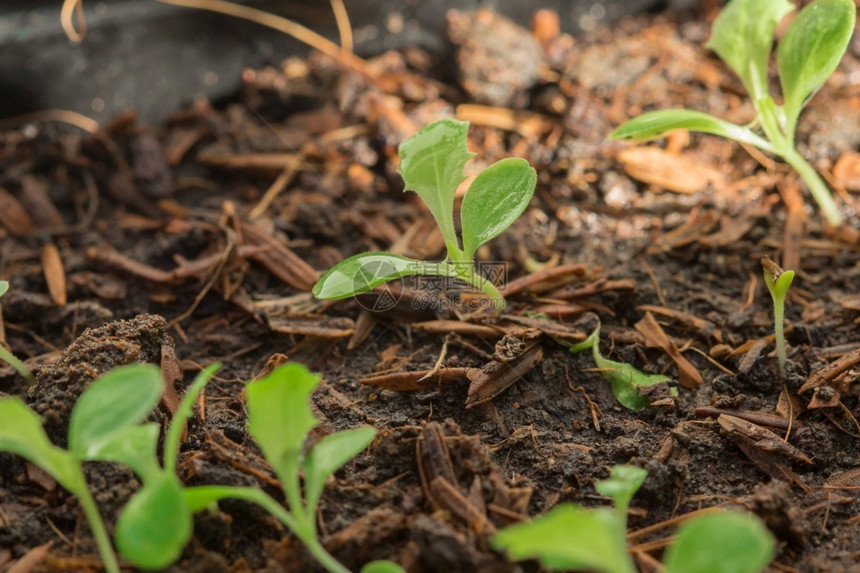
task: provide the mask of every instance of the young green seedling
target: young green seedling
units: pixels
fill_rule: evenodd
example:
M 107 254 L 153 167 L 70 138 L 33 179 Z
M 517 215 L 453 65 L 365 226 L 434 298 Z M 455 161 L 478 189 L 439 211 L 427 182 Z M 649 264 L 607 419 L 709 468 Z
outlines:
M 159 369 L 153 366 L 136 364 L 115 369 L 94 381 L 80 396 L 71 413 L 68 434 L 68 451 L 53 445 L 46 435 L 38 415 L 17 398 L 0 398 L 0 451 L 7 451 L 20 455 L 49 473 L 59 484 L 77 497 L 92 531 L 106 570 L 110 573 L 119 573 L 119 567 L 109 537 L 94 499 L 87 486 L 82 467 L 82 461 L 112 459 L 116 452 L 128 450 L 128 458 L 133 458 L 134 445 L 128 437 L 144 431 L 138 424 L 156 405 L 162 393 L 162 382 Z
M 513 525 L 499 532 L 492 540 L 493 546 L 506 551 L 512 560 L 536 559 L 547 569 L 553 571 L 587 570 L 603 573 L 635 573 L 636 569 L 628 554 L 626 544 L 626 520 L 629 501 L 642 484 L 647 472 L 639 467 L 622 465 L 613 467 L 610 479 L 594 484 L 598 492 L 613 499 L 616 511 L 605 508 L 587 509 L 574 504 L 562 504 L 530 522 Z M 680 529 L 675 542 L 667 549 L 664 573 L 759 573 L 774 555 L 775 543 L 773 537 L 757 517 L 735 512 L 725 512 L 699 517 L 688 522 Z
M 763 269 L 763 276 L 765 284 L 772 297 L 774 309 L 774 324 L 775 342 L 778 358 L 780 375 L 785 378 L 787 357 L 784 331 L 784 314 L 785 300 L 795 274 L 793 270 L 784 270 L 767 257 L 762 257 L 761 262 Z
M 151 423 L 131 428 L 116 448 L 105 453 L 104 460 L 127 464 L 136 472 L 143 482 L 143 487 L 133 496 L 120 515 L 116 526 L 115 539 L 120 552 L 137 567 L 150 570 L 164 569 L 177 560 L 192 534 L 193 514 L 185 496 L 183 486 L 176 473 L 176 464 L 183 430 L 188 419 L 193 414 L 193 404 L 201 391 L 220 366 L 213 364 L 201 371 L 186 391 L 171 421 L 163 446 L 163 467 L 157 461 L 158 424 Z
M 332 573 L 347 573 L 347 569 L 333 558 L 324 548 L 317 537 L 317 508 L 326 480 L 374 439 L 375 430 L 369 427 L 342 431 L 322 437 L 308 452 L 305 447 L 308 434 L 320 422 L 313 416 L 308 399 L 320 381 L 320 377 L 310 372 L 301 364 L 291 363 L 280 367 L 263 379 L 249 383 L 246 390 L 250 432 L 274 470 L 284 489 L 288 505 L 287 509 L 260 489 L 251 487 L 219 486 L 202 486 L 187 488 L 183 493 L 191 512 L 202 511 L 221 499 L 232 498 L 250 501 L 263 507 L 292 531 L 326 570 Z M 365 566 L 364 572 L 399 573 L 403 570 L 391 562 L 375 562 Z
M 528 205 L 536 185 L 536 173 L 523 158 L 507 158 L 496 162 L 476 176 L 463 199 L 460 213 L 462 242 L 462 249 L 454 225 L 454 202 L 456 189 L 466 178 L 463 172 L 464 165 L 475 155 L 467 147 L 468 123 L 446 118 L 428 126 L 399 146 L 401 162 L 398 170 L 405 180 L 405 190 L 415 191 L 424 201 L 438 225 L 447 248 L 447 258 L 439 262 L 420 261 L 386 252 L 373 252 L 358 254 L 339 263 L 323 275 L 313 289 L 313 294 L 321 299 L 342 299 L 365 292 L 390 281 L 413 275 L 431 275 L 462 280 L 485 292 L 497 308 L 504 308 L 504 299 L 495 285 L 477 272 L 474 265 L 474 256 L 478 247 L 499 235 L 519 217 Z
M 0 344 L 0 361 L 4 361 L 11 366 L 31 385 L 35 382 L 35 380 L 32 373 L 22 361 L 15 356 L 2 344 Z M 0 281 L 0 298 L 9 290 L 9 283 L 6 281 Z
M 779 43 L 777 51 L 777 65 L 782 89 L 783 105 L 777 105 L 767 89 L 767 71 L 776 26 L 784 16 L 795 8 L 788 0 L 731 0 L 714 22 L 711 38 L 707 45 L 735 71 L 751 98 L 757 114 L 751 126 L 740 126 L 701 112 L 680 109 L 655 111 L 643 114 L 624 124 L 611 133 L 610 138 L 627 140 L 656 138 L 674 129 L 685 129 L 722 136 L 756 147 L 780 157 L 793 167 L 805 182 L 829 223 L 838 226 L 844 219 L 828 189 L 813 167 L 795 150 L 795 130 L 801 110 L 837 67 L 849 43 L 855 25 L 856 9 L 854 0 L 816 0 L 799 13 Z M 760 127 L 760 133 L 754 132 L 753 127 Z
M 615 361 L 605 358 L 599 352 L 599 336 L 601 326 L 599 322 L 595 329 L 586 340 L 569 347 L 569 351 L 574 354 L 581 352 L 590 348 L 595 362 L 600 372 L 610 384 L 612 391 L 619 403 L 631 410 L 637 410 L 650 405 L 650 401 L 638 391 L 638 390 L 672 381 L 668 377 L 656 374 L 647 374 L 640 371 L 629 364 Z M 671 387 L 670 392 L 673 397 L 677 395 L 677 389 Z

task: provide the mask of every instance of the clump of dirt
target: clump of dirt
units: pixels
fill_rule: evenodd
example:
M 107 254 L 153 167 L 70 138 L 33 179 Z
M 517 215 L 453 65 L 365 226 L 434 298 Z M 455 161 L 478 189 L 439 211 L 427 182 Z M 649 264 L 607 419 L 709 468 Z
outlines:
M 86 329 L 74 343 L 67 347 L 56 361 L 36 371 L 36 384 L 27 392 L 26 403 L 42 417 L 43 424 L 49 437 L 55 444 L 66 447 L 68 424 L 72 408 L 80 395 L 97 377 L 121 366 L 136 363 L 147 363 L 160 365 L 163 348 L 173 349 L 174 343 L 166 331 L 166 320 L 157 315 L 140 315 L 132 319 L 116 321 L 94 329 Z

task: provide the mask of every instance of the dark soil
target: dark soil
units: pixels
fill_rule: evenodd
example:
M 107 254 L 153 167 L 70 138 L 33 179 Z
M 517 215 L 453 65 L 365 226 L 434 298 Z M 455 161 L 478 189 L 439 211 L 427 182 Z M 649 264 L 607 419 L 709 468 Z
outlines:
M 224 362 L 182 449 L 181 472 L 185 483 L 254 484 L 278 496 L 274 480 L 245 429 L 244 383 L 285 358 L 300 361 L 324 376 L 313 399 L 322 434 L 368 424 L 378 429 L 378 440 L 337 474 L 324 493 L 319 520 L 326 547 L 351 570 L 379 557 L 393 559 L 412 571 L 518 571 L 488 547 L 492 531 L 565 502 L 606 505 L 592 485 L 618 463 L 632 463 L 650 471 L 630 510 L 631 545 L 644 572 L 661 551 L 637 545 L 669 536 L 671 527 L 640 535 L 637 530 L 702 508 L 740 505 L 760 515 L 780 541 L 772 571 L 860 571 L 858 352 L 860 345 L 860 218 L 857 213 L 860 136 L 860 37 L 800 121 L 799 148 L 832 184 L 847 219 L 839 229 L 827 228 L 794 175 L 784 165 L 716 137 L 680 134 L 640 147 L 608 142 L 610 129 L 644 110 L 687 106 L 744 124 L 754 116 L 737 79 L 703 47 L 715 12 L 633 19 L 575 40 L 542 25 L 536 35 L 484 12 L 451 16 L 454 61 L 415 50 L 381 55 L 363 75 L 319 55 L 244 74 L 244 91 L 221 109 L 197 102 L 157 129 L 138 124 L 131 113 L 89 135 L 61 123 L 34 122 L 0 134 L 0 277 L 12 283 L 2 305 L 6 343 L 38 372 L 32 389 L 9 368 L 0 368 L 0 391 L 24 397 L 44 418 L 52 439 L 62 445 L 69 409 L 89 380 L 117 365 L 141 361 L 161 364 L 174 346 L 187 382 L 207 363 Z M 374 248 L 437 260 L 445 248 L 428 211 L 396 174 L 398 144 L 428 122 L 451 114 L 471 122 L 472 173 L 507 155 L 526 157 L 538 170 L 539 184 L 531 206 L 512 228 L 478 252 L 481 260 L 503 262 L 509 284 L 505 313 L 468 310 L 468 292 L 426 293 L 426 284 L 403 285 L 381 297 L 322 304 L 309 293 L 318 273 L 347 256 Z M 50 540 L 54 545 L 36 568 L 47 571 L 98 569 L 100 560 L 76 501 L 36 468 L 9 454 L 0 454 L 0 568 Z M 265 512 L 242 502 L 224 502 L 220 513 L 197 516 L 194 538 L 172 571 L 311 571 L 315 566 L 300 544 Z M 588 353 L 571 355 L 562 343 L 586 335 L 599 315 L 604 356 L 671 377 L 680 396 L 655 395 L 661 406 L 632 412 L 619 405 Z M 765 254 L 798 271 L 787 309 L 789 364 L 783 380 L 773 353 L 771 304 L 758 263 Z M 110 528 L 138 482 L 126 469 L 92 463 L 87 475 Z M 489 400 L 476 400 L 468 378 L 491 362 Z M 738 417 L 776 438 L 779 448 L 737 430 L 730 422 Z M 681 374 L 669 353 L 654 345 L 661 330 L 686 361 Z M 428 484 L 440 475 L 452 488 L 443 491 Z M 419 381 L 441 359 L 441 373 Z M 480 519 L 469 519 L 463 508 L 477 509 Z

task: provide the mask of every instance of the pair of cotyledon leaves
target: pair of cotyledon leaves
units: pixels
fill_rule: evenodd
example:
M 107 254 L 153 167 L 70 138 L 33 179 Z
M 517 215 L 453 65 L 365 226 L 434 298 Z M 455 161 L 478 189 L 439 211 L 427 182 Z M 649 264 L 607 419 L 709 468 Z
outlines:
M 460 212 L 462 249 L 455 229 L 454 216 L 455 192 L 465 179 L 464 166 L 475 154 L 468 150 L 467 142 L 468 122 L 445 119 L 429 125 L 401 144 L 399 173 L 403 176 L 406 190 L 415 191 L 424 201 L 437 223 L 447 248 L 447 260 L 436 263 L 416 260 L 386 252 L 363 253 L 346 259 L 325 273 L 313 289 L 313 294 L 322 299 L 341 299 L 365 292 L 386 282 L 407 276 L 420 274 L 439 275 L 464 278 L 463 265 L 471 265 L 477 248 L 497 236 L 511 225 L 525 210 L 534 192 L 537 176 L 526 160 L 518 158 L 505 158 L 488 167 L 474 178 L 462 202 Z M 447 261 L 461 265 L 450 265 Z

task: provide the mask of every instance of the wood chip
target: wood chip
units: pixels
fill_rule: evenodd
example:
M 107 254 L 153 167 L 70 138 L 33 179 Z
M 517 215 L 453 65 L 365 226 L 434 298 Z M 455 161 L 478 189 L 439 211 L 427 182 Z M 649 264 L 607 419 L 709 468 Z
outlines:
M 430 490 L 443 508 L 458 516 L 475 529 L 479 535 L 492 535 L 497 531 L 496 527 L 488 520 L 487 516 L 457 489 L 440 475 L 430 482 Z
M 355 330 L 355 324 L 351 319 L 343 317 L 331 317 L 323 315 L 312 314 L 279 312 L 275 307 L 270 309 L 263 309 L 268 325 L 273 331 L 287 334 L 313 336 L 323 338 L 340 338 L 352 336 Z
M 705 417 L 717 418 L 722 415 L 726 415 L 731 416 L 763 426 L 766 426 L 783 430 L 787 430 L 790 425 L 790 421 L 782 416 L 761 412 L 707 406 L 695 408 L 693 411 L 696 416 Z M 799 422 L 794 422 L 793 428 L 799 428 L 804 426 Z
M 86 257 L 127 272 L 132 275 L 156 282 L 163 283 L 170 282 L 173 278 L 171 273 L 156 268 L 128 257 L 119 252 L 107 243 L 104 243 L 97 247 L 89 247 L 86 251 Z
M 812 465 L 812 461 L 801 451 L 793 446 L 771 431 L 753 423 L 731 415 L 721 414 L 718 418 L 718 423 L 722 430 L 730 434 L 740 434 L 752 440 L 756 447 L 767 452 L 776 453 L 797 461 Z
M 722 335 L 717 325 L 708 320 L 700 318 L 690 314 L 664 307 L 653 305 L 640 305 L 635 308 L 642 312 L 650 312 L 674 319 L 690 327 L 704 338 L 708 338 L 712 337 L 719 343 L 722 339 Z
M 176 384 L 182 382 L 183 378 L 183 372 L 179 361 L 176 355 L 174 347 L 169 345 L 162 345 L 160 365 L 163 383 L 162 402 L 170 413 L 171 417 L 175 416 L 180 403 L 180 399 L 176 391 Z M 185 430 L 183 430 L 183 438 L 185 434 Z
M 667 353 L 677 366 L 679 374 L 679 383 L 686 388 L 694 389 L 703 383 L 703 378 L 697 369 L 683 356 L 675 345 L 669 339 L 650 312 L 646 312 L 643 318 L 633 326 L 645 337 L 645 345 L 650 348 L 658 348 Z
M 240 231 L 244 242 L 257 246 L 266 245 L 269 249 L 257 251 L 249 254 L 250 258 L 261 264 L 276 277 L 298 290 L 307 292 L 311 291 L 319 276 L 317 272 L 284 244 L 247 223 L 240 223 Z
M 799 389 L 798 393 L 802 393 L 818 387 L 833 379 L 841 373 L 847 370 L 860 362 L 860 348 L 844 355 L 837 360 L 812 373 L 805 383 Z
M 700 211 L 696 209 L 692 211 L 687 220 L 682 224 L 657 238 L 647 250 L 648 254 L 653 254 L 679 248 L 697 242 L 714 228 L 720 217 L 716 211 Z
M 635 179 L 677 193 L 688 194 L 704 191 L 710 185 L 719 188 L 726 184 L 719 170 L 709 163 L 688 154 L 675 154 L 653 146 L 625 148 L 617 153 L 617 157 L 628 174 Z
M 58 249 L 53 243 L 49 243 L 43 246 L 41 254 L 41 265 L 52 300 L 59 306 L 65 306 L 67 302 L 67 295 L 66 276 L 64 266 Z
M 560 286 L 569 282 L 571 277 L 585 275 L 588 268 L 580 264 L 569 264 L 545 269 L 509 282 L 499 289 L 501 294 L 505 297 L 511 296 L 524 291 L 539 293 L 556 289 Z
M 456 118 L 477 125 L 515 132 L 525 137 L 534 137 L 551 131 L 556 124 L 555 120 L 547 116 L 532 112 L 524 111 L 517 111 L 505 108 L 474 104 L 459 104 L 456 109 Z
M 359 382 L 365 385 L 396 391 L 419 391 L 436 389 L 442 384 L 467 381 L 470 368 L 445 368 L 435 372 L 431 370 L 425 370 L 406 372 L 399 372 L 362 378 Z
M 469 370 L 468 376 L 471 383 L 469 389 L 465 407 L 469 409 L 488 402 L 498 395 L 538 365 L 543 357 L 543 351 L 540 345 L 535 343 L 517 359 L 507 362 L 492 361 L 480 369 L 474 368 Z
M 412 327 L 417 330 L 428 333 L 441 334 L 455 333 L 464 336 L 496 339 L 504 334 L 500 329 L 490 326 L 453 320 L 435 320 L 429 321 L 413 323 Z
M 502 315 L 501 319 L 506 322 L 513 323 L 541 333 L 549 336 L 571 342 L 577 342 L 587 339 L 587 333 L 580 329 L 573 326 L 569 326 L 555 321 L 525 316 L 509 315 Z

